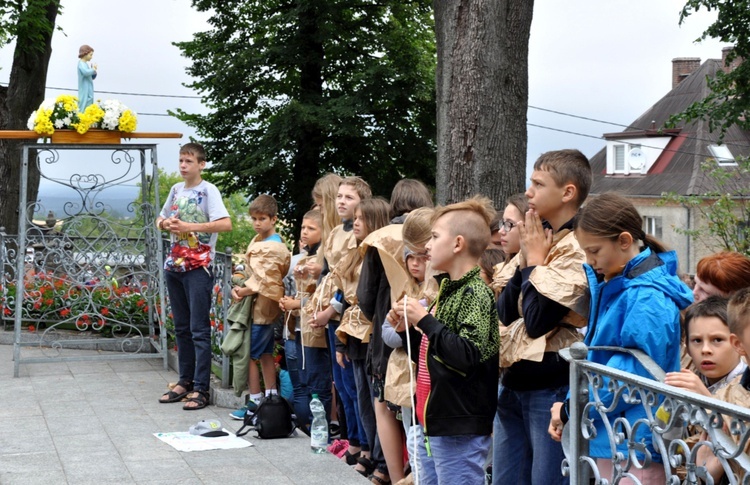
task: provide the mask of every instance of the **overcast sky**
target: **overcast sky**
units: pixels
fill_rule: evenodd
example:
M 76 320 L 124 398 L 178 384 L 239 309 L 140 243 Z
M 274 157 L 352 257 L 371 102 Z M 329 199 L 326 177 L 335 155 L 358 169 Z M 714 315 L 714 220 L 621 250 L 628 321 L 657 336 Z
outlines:
M 605 133 L 620 131 L 620 127 L 544 112 L 540 108 L 626 125 L 635 119 L 671 89 L 671 60 L 676 57 L 720 58 L 722 45 L 712 40 L 698 44 L 694 43 L 713 17 L 704 13 L 689 18 L 683 26 L 678 26 L 679 12 L 685 0 L 536 0 L 530 42 L 530 91 L 528 119 L 530 124 L 589 135 L 582 136 L 529 126 L 527 162 L 532 163 L 542 152 L 562 148 L 579 148 L 588 156 L 594 155 L 605 143 L 595 138 Z M 47 99 L 65 92 L 77 92 L 76 69 L 78 46 L 89 43 L 95 50 L 94 61 L 99 65 L 99 74 L 95 82 L 96 99 L 116 98 L 139 113 L 138 131 L 182 132 L 183 140 L 158 140 L 160 165 L 170 171 L 176 171 L 177 148 L 195 133 L 179 121 L 163 115 L 170 109 L 181 108 L 188 112 L 200 112 L 204 110 L 195 94 L 181 84 L 190 81 L 185 72 L 187 61 L 171 43 L 190 39 L 193 33 L 207 29 L 206 16 L 193 10 L 189 0 L 62 0 L 64 10 L 57 23 L 65 32 L 55 32 L 47 82 Z M 0 83 L 8 83 L 13 45 L 0 50 Z M 187 96 L 182 99 L 163 96 Z

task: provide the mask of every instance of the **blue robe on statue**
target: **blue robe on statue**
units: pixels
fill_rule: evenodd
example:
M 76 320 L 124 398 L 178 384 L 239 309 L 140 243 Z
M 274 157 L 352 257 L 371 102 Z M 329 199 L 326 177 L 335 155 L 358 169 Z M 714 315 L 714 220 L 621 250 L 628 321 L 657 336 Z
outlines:
M 96 70 L 87 63 L 86 61 L 80 60 L 78 64 L 78 109 L 81 113 L 85 111 L 86 107 L 94 103 L 94 94 L 93 81 L 96 77 Z

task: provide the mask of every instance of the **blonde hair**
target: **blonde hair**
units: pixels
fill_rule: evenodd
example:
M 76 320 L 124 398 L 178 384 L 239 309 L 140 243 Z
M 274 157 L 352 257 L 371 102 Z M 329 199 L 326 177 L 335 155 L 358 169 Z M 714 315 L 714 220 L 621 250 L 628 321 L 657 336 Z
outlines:
M 431 237 L 431 222 L 434 209 L 429 207 L 424 207 L 412 211 L 408 214 L 404 222 L 402 230 L 403 240 L 406 247 L 413 252 L 419 252 L 423 251 L 425 246 Z
M 321 236 L 323 241 L 325 241 L 333 228 L 342 223 L 336 209 L 336 199 L 339 185 L 343 179 L 338 175 L 332 173 L 328 173 L 317 180 L 312 191 L 312 197 L 321 201 L 322 203 L 319 208 L 322 216 L 322 222 L 321 226 L 322 232 Z
M 466 240 L 468 253 L 472 257 L 479 258 L 487 247 L 491 238 L 490 225 L 496 213 L 491 200 L 483 196 L 475 196 L 465 201 L 437 208 L 432 217 L 432 226 L 443 216 L 449 216 L 450 221 L 448 225 L 453 236 L 461 236 Z

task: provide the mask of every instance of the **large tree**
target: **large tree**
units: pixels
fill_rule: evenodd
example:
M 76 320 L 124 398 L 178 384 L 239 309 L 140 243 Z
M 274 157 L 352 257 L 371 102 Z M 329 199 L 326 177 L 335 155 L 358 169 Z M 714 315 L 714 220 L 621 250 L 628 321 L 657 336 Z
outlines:
M 497 207 L 503 207 L 505 198 L 524 189 L 527 138 L 526 115 L 528 100 L 528 46 L 534 0 L 434 0 L 438 55 L 437 76 L 437 139 L 438 143 L 437 180 L 438 203 L 449 203 L 459 201 L 478 193 L 491 197 Z
M 28 118 L 44 99 L 46 76 L 51 53 L 51 42 L 57 16 L 61 9 L 59 0 L 0 0 L 0 46 L 15 40 L 16 42 L 8 86 L 0 86 L 0 129 L 11 130 L 25 130 Z M 19 142 L 0 139 L 0 182 L 5 188 L 0 206 L 0 226 L 4 226 L 10 235 L 18 232 L 18 214 L 19 198 L 18 187 L 21 171 Z M 36 200 L 39 183 L 39 173 L 35 164 L 30 164 L 27 185 L 27 202 Z
M 428 1 L 372 0 L 249 0 L 229 2 L 221 0 L 194 0 L 192 5 L 200 11 L 211 11 L 211 30 L 196 34 L 193 40 L 176 44 L 192 62 L 187 72 L 197 80 L 189 85 L 200 93 L 210 111 L 206 116 L 179 112 L 179 117 L 194 128 L 205 145 L 222 188 L 247 194 L 271 193 L 279 199 L 282 217 L 297 224 L 311 204 L 310 192 L 317 177 L 328 171 L 361 175 L 370 182 L 375 192 L 386 196 L 401 177 L 416 177 L 433 186 L 435 165 L 435 108 L 434 85 L 435 51 L 431 6 Z
M 732 45 L 733 49 L 726 57 L 726 72 L 719 71 L 714 78 L 708 80 L 709 92 L 705 98 L 693 104 L 683 113 L 670 120 L 674 124 L 682 120 L 688 121 L 703 119 L 708 121 L 711 131 L 718 130 L 722 136 L 730 126 L 737 124 L 744 129 L 750 129 L 750 62 L 740 62 L 750 58 L 750 0 L 689 0 L 683 8 L 680 15 L 680 24 L 686 21 L 690 15 L 703 9 L 717 14 L 717 18 L 702 34 L 698 41 L 711 37 Z

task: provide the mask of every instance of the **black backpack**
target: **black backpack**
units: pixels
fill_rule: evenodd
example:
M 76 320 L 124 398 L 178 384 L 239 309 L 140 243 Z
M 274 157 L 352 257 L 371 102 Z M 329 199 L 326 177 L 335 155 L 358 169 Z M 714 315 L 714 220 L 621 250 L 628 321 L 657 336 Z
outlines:
M 271 394 L 262 400 L 255 412 L 246 412 L 244 419 L 243 426 L 237 431 L 236 436 L 244 436 L 254 427 L 257 433 L 257 438 L 268 439 L 283 438 L 290 437 L 293 433 L 297 426 L 293 413 L 292 406 L 285 398 L 278 394 Z M 247 430 L 242 432 L 247 426 Z

